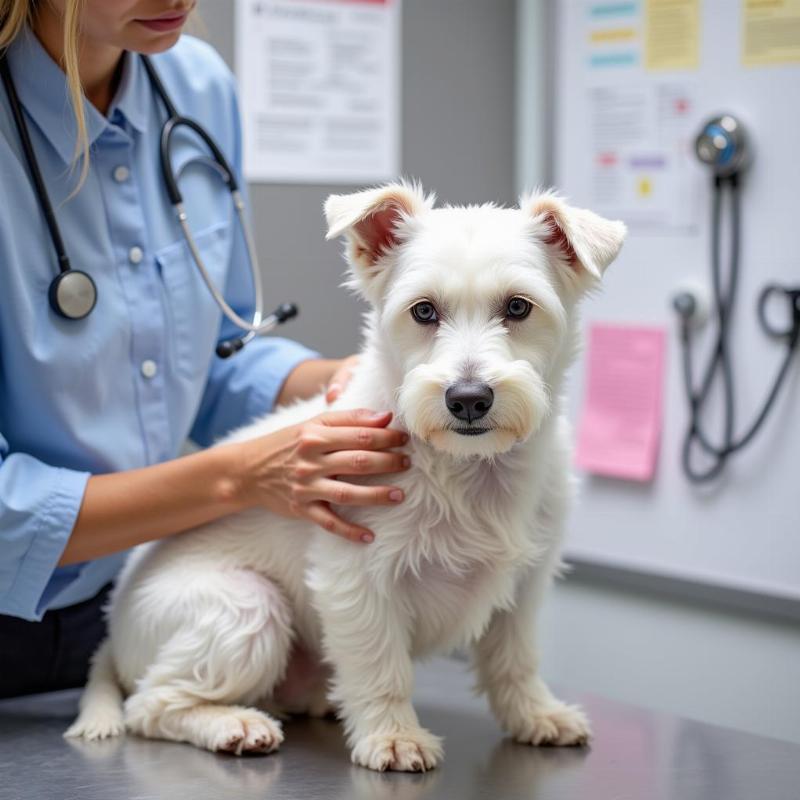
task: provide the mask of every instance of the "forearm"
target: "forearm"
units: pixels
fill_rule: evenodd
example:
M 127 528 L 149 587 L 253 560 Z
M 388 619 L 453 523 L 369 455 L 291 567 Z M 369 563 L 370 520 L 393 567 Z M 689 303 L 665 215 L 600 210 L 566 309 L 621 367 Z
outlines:
M 93 476 L 89 479 L 75 526 L 59 563 L 63 565 L 95 559 L 151 540 L 163 538 L 240 510 L 244 507 L 234 478 L 233 449 L 229 447 L 218 447 L 153 466 L 124 472 Z
M 298 400 L 309 398 L 316 394 L 326 387 L 330 379 L 342 363 L 343 359 L 311 359 L 300 363 L 289 375 L 282 387 L 277 399 L 278 405 L 282 405 Z

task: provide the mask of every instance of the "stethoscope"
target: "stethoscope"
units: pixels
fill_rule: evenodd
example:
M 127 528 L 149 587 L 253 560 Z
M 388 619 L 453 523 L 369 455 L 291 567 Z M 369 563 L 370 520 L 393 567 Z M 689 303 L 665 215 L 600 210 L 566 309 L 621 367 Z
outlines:
M 739 274 L 740 176 L 752 159 L 748 138 L 742 124 L 730 114 L 724 114 L 706 121 L 695 141 L 695 150 L 699 160 L 711 168 L 713 179 L 711 265 L 714 306 L 717 328 L 716 341 L 698 388 L 693 385 L 692 331 L 702 316 L 699 297 L 690 291 L 682 291 L 672 299 L 680 320 L 684 381 L 689 411 L 689 423 L 683 445 L 682 461 L 685 474 L 694 484 L 710 481 L 721 473 L 730 456 L 750 443 L 767 418 L 784 383 L 792 360 L 800 342 L 800 286 L 765 285 L 757 302 L 758 319 L 764 332 L 772 338 L 784 340 L 786 347 L 784 358 L 760 411 L 745 432 L 737 437 L 734 431 L 735 391 L 728 339 Z M 701 424 L 702 411 L 708 400 L 713 381 L 718 371 L 722 380 L 724 403 L 722 443 L 714 443 Z M 726 281 L 723 281 L 720 252 L 721 244 L 722 200 L 726 191 L 729 197 L 731 220 L 730 264 Z M 774 325 L 767 309 L 781 299 L 788 305 L 786 326 Z M 705 453 L 706 463 L 698 467 L 691 455 L 697 447 Z
M 166 190 L 192 257 L 211 295 L 225 316 L 245 334 L 217 343 L 216 354 L 223 359 L 229 357 L 258 335 L 264 334 L 297 315 L 298 309 L 294 303 L 284 303 L 267 316 L 263 315 L 263 293 L 253 237 L 246 219 L 246 210 L 234 173 L 215 141 L 196 120 L 179 115 L 149 58 L 141 54 L 150 82 L 166 108 L 168 118 L 162 127 L 160 141 L 160 161 Z M 182 127 L 191 129 L 209 149 L 213 159 L 196 159 L 210 164 L 229 189 L 246 246 L 254 291 L 254 312 L 251 320 L 244 319 L 226 302 L 204 264 L 190 228 L 170 156 L 172 137 Z M 38 164 L 4 50 L 0 54 L 0 71 L 38 200 L 46 221 L 56 254 L 59 272 L 49 286 L 48 297 L 52 310 L 64 319 L 79 320 L 86 318 L 95 307 L 98 295 L 96 285 L 89 274 L 71 266 Z

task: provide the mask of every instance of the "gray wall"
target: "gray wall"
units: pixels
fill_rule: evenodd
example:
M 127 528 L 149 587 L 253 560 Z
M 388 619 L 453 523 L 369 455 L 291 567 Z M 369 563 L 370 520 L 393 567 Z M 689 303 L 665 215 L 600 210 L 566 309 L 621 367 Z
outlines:
M 514 202 L 514 150 L 515 0 L 404 0 L 402 18 L 402 174 L 423 180 L 426 189 L 435 191 L 440 202 Z M 345 355 L 357 349 L 361 304 L 340 287 L 344 266 L 339 243 L 325 242 L 321 205 L 331 192 L 356 191 L 356 186 L 251 185 L 250 196 L 259 256 L 265 276 L 268 305 L 290 299 L 300 305 L 300 316 L 280 332 L 332 356 Z M 233 3 L 201 0 L 198 4 L 205 35 L 233 68 Z
M 800 627 L 795 620 L 729 608 L 708 598 L 700 601 L 585 576 L 578 570 L 555 587 L 548 598 L 541 623 L 542 672 L 549 681 L 631 703 L 779 739 L 800 741 Z

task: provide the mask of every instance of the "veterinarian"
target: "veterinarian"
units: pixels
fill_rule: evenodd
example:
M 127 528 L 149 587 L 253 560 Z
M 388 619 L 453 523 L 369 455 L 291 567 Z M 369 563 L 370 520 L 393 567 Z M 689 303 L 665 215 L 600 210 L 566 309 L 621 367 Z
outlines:
M 299 344 L 280 338 L 255 338 L 229 359 L 215 356 L 217 342 L 242 334 L 224 320 L 192 259 L 168 196 L 159 161 L 159 142 L 167 111 L 140 54 L 147 54 L 178 114 L 194 119 L 216 140 L 241 186 L 241 139 L 235 87 L 230 72 L 210 46 L 180 34 L 195 0 L 0 0 L 0 43 L 13 87 L 0 91 L 0 697 L 83 685 L 89 658 L 103 634 L 101 606 L 129 548 L 258 505 L 284 515 L 307 518 L 335 534 L 368 544 L 374 534 L 337 516 L 328 505 L 388 504 L 403 501 L 401 490 L 346 482 L 347 474 L 389 474 L 405 469 L 408 460 L 393 449 L 405 442 L 404 433 L 388 428 L 391 414 L 364 410 L 323 414 L 306 423 L 250 441 L 177 457 L 187 437 L 203 446 L 274 407 L 327 389 L 330 402 L 348 379 L 351 360 L 324 359 Z M 242 318 L 253 318 L 253 289 L 245 246 L 227 184 L 196 159 L 209 156 L 199 139 L 184 136 L 173 155 L 186 168 L 181 179 L 197 250 L 226 301 Z M 73 279 L 84 282 L 65 302 L 90 298 L 88 313 L 70 318 L 56 279 L 67 271 L 56 253 L 68 255 Z M 63 243 L 56 245 L 42 193 L 48 196 Z M 15 119 L 11 93 L 16 93 L 22 120 Z M 36 187 L 31 160 L 41 173 L 43 186 Z M 33 153 L 26 158 L 24 137 L 28 136 Z

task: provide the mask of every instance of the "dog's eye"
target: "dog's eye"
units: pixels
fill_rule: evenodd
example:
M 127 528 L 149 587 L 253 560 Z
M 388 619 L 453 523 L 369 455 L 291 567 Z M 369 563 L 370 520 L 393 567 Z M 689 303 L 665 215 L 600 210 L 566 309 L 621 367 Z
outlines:
M 507 302 L 506 313 L 507 318 L 515 320 L 520 320 L 525 318 L 529 315 L 532 308 L 532 303 L 529 301 L 521 297 L 513 297 Z
M 431 324 L 438 321 L 438 316 L 435 308 L 432 303 L 425 301 L 421 301 L 412 306 L 411 311 L 413 317 L 419 324 Z

